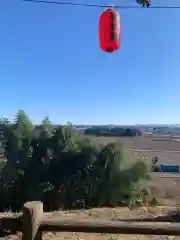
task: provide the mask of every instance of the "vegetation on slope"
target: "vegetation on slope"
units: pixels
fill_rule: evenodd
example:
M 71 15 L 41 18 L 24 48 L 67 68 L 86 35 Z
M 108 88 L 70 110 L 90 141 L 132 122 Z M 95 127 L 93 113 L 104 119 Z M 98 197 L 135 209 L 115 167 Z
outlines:
M 94 127 L 88 128 L 83 132 L 88 135 L 103 136 L 110 136 L 119 137 L 121 136 L 126 137 L 130 137 L 141 136 L 142 134 L 140 130 L 141 129 L 136 128 L 132 128 L 116 127 L 104 127 L 98 126 L 100 127 Z
M 126 156 L 124 147 L 120 144 L 116 143 L 110 143 L 105 146 L 95 146 L 81 135 L 74 131 L 71 125 L 53 127 L 48 118 L 44 119 L 39 127 L 34 127 L 25 112 L 21 110 L 17 113 L 15 121 L 10 123 L 7 119 L 2 118 L 0 123 L 1 131 L 1 146 L 4 151 L 0 169 L 1 176 L 0 181 L 0 204 L 1 210 L 10 208 L 13 210 L 19 210 L 24 202 L 31 200 L 40 200 L 44 202 L 46 210 L 55 210 L 61 208 L 77 208 L 84 207 L 88 208 L 96 206 L 115 206 L 124 204 L 132 206 L 136 204 L 144 201 L 144 197 L 147 192 L 147 187 L 146 183 L 149 178 L 149 172 L 146 163 L 143 159 L 138 160 L 135 164 L 127 166 L 125 163 L 129 161 Z

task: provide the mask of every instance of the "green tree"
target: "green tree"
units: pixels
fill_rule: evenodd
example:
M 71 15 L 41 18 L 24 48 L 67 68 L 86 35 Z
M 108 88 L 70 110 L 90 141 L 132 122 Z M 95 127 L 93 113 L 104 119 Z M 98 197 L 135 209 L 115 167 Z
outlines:
M 33 129 L 33 125 L 29 118 L 24 111 L 25 110 L 19 110 L 16 115 L 15 122 L 13 127 L 15 131 L 18 136 L 19 137 L 21 138 L 26 137 L 31 135 Z
M 151 1 L 149 0 L 137 0 L 135 1 L 143 7 L 150 7 L 151 5 Z
M 50 121 L 48 116 L 44 118 L 41 125 L 44 131 L 45 130 L 46 131 L 51 135 L 53 130 L 53 126 L 51 121 Z
M 13 123 L 3 122 L 3 129 L 5 145 L 5 151 L 7 158 L 7 163 L 0 168 L 1 173 L 0 186 L 1 201 L 0 206 L 5 207 L 9 206 L 15 209 L 19 209 L 26 200 L 42 200 L 45 204 L 47 210 L 54 210 L 60 208 L 88 207 L 108 205 L 113 206 L 124 204 L 132 206 L 143 201 L 148 189 L 146 184 L 149 178 L 149 170 L 145 161 L 141 158 L 135 163 L 127 166 L 126 162 L 130 162 L 126 154 L 126 150 L 121 144 L 111 143 L 104 146 L 95 145 L 84 136 L 74 131 L 72 124 L 54 127 L 47 116 L 42 122 L 40 126 L 34 127 L 25 112 L 20 109 Z

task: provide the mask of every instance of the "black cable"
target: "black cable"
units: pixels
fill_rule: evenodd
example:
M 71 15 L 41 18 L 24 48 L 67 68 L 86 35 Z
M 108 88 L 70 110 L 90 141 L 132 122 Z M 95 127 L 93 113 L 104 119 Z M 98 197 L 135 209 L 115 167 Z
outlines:
M 90 4 L 77 3 L 69 2 L 61 2 L 55 1 L 39 0 L 22 0 L 25 2 L 31 2 L 38 3 L 51 4 L 64 5 L 75 6 L 90 7 L 103 8 L 112 7 L 118 9 L 139 9 L 143 7 L 137 6 L 127 6 L 111 5 L 106 5 Z M 151 6 L 149 7 L 147 8 L 149 9 L 180 9 L 180 6 Z
M 22 1 L 28 2 L 43 3 L 47 4 L 51 4 L 66 5 L 76 6 L 91 7 L 107 7 L 107 5 L 104 5 L 90 4 L 74 3 L 72 2 L 62 2 L 54 1 L 38 0 L 24 0 Z

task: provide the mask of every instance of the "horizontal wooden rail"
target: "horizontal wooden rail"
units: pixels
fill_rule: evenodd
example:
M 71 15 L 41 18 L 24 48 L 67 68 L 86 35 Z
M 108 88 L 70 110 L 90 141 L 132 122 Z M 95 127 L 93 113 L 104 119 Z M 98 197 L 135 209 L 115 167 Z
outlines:
M 152 235 L 170 235 L 175 236 L 180 235 L 180 223 L 160 222 L 148 222 L 114 221 L 110 221 L 88 220 L 70 220 L 53 219 L 49 219 L 43 218 L 43 219 L 40 226 L 40 230 L 45 231 L 61 231 L 78 232 L 103 233 L 126 234 Z
M 89 220 L 74 220 L 68 217 L 58 218 L 57 217 L 53 218 L 48 217 L 47 214 L 43 214 L 43 204 L 40 202 L 29 202 L 24 205 L 23 215 L 19 217 L 4 217 L 0 218 L 0 230 L 19 231 L 23 232 L 23 240 L 42 240 L 42 231 L 67 231 L 76 232 L 103 233 L 126 234 L 153 235 L 165 235 L 176 236 L 180 235 L 180 223 L 162 222 L 156 222 L 126 221 L 111 221 Z

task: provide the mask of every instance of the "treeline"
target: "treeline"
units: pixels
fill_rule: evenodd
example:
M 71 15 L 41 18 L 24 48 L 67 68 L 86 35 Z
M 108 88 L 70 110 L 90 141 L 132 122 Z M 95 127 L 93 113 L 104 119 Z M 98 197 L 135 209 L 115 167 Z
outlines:
M 145 161 L 141 158 L 133 164 L 127 164 L 129 160 L 126 153 L 126 149 L 120 144 L 116 143 L 110 143 L 105 146 L 95 145 L 82 135 L 72 129 L 71 124 L 54 128 L 47 117 L 44 119 L 39 127 L 34 127 L 25 112 L 21 110 L 17 114 L 14 122 L 9 122 L 8 119 L 2 118 L 0 123 L 1 131 L 0 187 L 0 205 L 1 211 L 5 209 L 19 210 L 24 202 L 32 200 L 40 200 L 44 202 L 45 210 L 56 210 L 60 208 L 68 209 L 84 207 L 88 208 L 96 206 L 109 206 L 126 205 L 133 206 L 144 201 L 144 196 L 148 193 L 147 184 L 149 177 L 149 171 Z
M 115 127 L 102 127 L 98 126 L 100 127 L 92 127 L 85 130 L 84 133 L 86 134 L 98 136 L 123 136 L 130 137 L 141 136 L 142 134 L 140 130 L 141 129 L 135 128 L 131 128 Z

